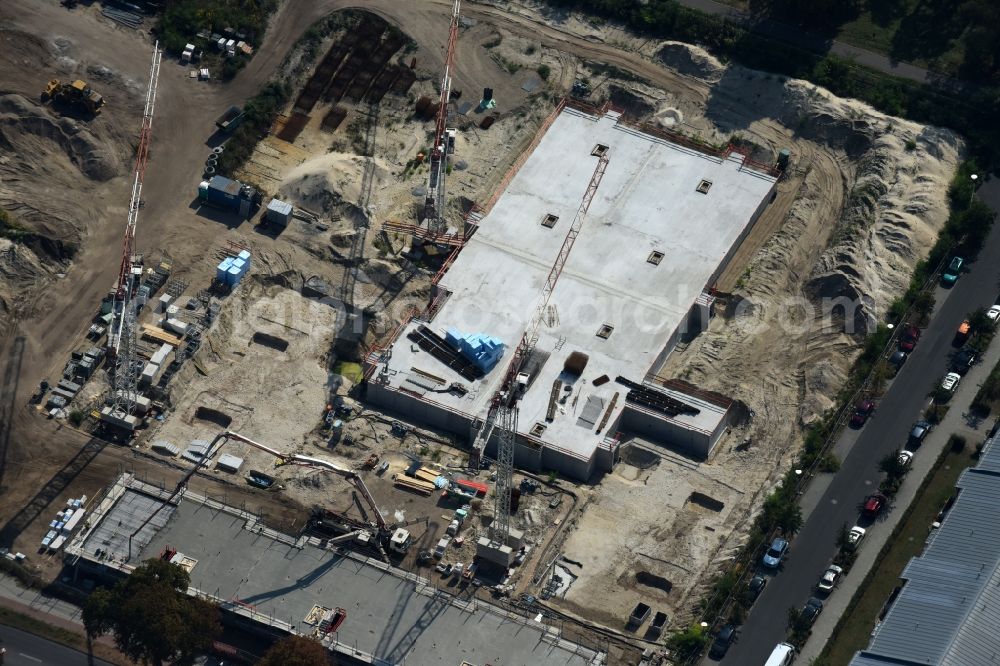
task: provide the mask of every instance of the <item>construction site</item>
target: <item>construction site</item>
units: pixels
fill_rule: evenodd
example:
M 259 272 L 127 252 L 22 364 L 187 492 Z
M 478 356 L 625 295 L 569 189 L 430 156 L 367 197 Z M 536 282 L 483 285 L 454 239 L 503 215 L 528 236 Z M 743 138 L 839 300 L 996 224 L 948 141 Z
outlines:
M 233 624 L 270 636 L 313 634 L 340 656 L 361 663 L 636 664 L 694 618 L 699 597 L 746 539 L 760 504 L 801 445 L 803 429 L 830 408 L 864 335 L 902 289 L 948 215 L 947 186 L 965 147 L 950 131 L 893 118 L 809 84 L 721 63 L 697 46 L 650 40 L 575 17 L 541 17 L 527 5 L 435 2 L 422 9 L 382 0 L 359 12 L 339 2 L 282 3 L 248 67 L 231 82 L 204 81 L 159 49 L 149 35 L 111 23 L 94 7 L 1 10 L 0 72 L 8 82 L 0 98 L 0 205 L 19 225 L 0 237 L 0 327 L 3 338 L 3 544 L 51 580 L 69 572 L 79 584 L 113 580 L 149 557 L 175 560 L 191 573 L 191 592 L 218 602 Z M 216 172 L 249 98 L 268 82 L 288 86 L 289 98 L 239 169 Z M 663 614 L 659 625 L 626 626 L 637 603 Z M 319 43 L 296 42 L 311 25 L 323 28 Z M 31 56 L 46 74 L 30 77 L 21 60 Z M 824 303 L 852 303 L 839 314 Z

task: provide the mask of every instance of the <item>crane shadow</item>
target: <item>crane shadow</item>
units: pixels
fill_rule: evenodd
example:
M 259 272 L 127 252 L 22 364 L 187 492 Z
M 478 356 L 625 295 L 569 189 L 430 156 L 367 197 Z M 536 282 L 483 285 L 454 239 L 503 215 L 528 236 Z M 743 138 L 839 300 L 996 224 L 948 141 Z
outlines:
M 243 603 L 254 604 L 280 597 L 295 590 L 309 587 L 343 560 L 344 556 L 334 552 L 330 557 L 324 560 L 310 572 L 296 580 L 291 584 L 283 587 L 242 598 Z
M 92 437 L 81 448 L 64 466 L 53 475 L 50 479 L 0 530 L 0 543 L 9 547 L 20 534 L 44 512 L 48 510 L 50 506 L 68 487 L 76 478 L 104 449 L 106 442 L 96 437 Z
M 0 408 L 0 488 L 2 488 L 6 465 L 7 455 L 16 405 L 16 399 L 20 376 L 23 356 L 26 340 L 24 336 L 18 336 L 13 340 L 8 357 L 8 362 L 3 376 L 2 393 L 4 401 Z

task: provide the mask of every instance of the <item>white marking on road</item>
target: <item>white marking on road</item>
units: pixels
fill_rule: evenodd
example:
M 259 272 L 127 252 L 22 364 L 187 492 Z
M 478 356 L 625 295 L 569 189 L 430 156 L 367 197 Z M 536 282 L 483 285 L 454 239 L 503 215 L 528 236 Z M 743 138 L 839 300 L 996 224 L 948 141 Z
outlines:
M 33 656 L 25 654 L 26 653 L 19 653 L 19 656 L 23 657 L 30 660 L 38 663 L 42 663 L 42 660 Z

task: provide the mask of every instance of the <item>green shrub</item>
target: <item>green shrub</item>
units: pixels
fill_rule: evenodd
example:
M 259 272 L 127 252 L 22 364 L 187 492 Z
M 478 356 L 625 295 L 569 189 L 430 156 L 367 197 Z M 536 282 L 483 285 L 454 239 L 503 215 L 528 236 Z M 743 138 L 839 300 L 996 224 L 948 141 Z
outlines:
M 544 80 L 548 80 L 551 73 L 550 67 L 545 64 L 540 64 L 536 70 L 539 76 Z
M 245 164 L 252 154 L 257 142 L 269 132 L 271 126 L 289 98 L 289 90 L 286 85 L 273 81 L 266 84 L 245 106 L 245 116 L 243 122 L 234 132 L 229 141 L 225 144 L 226 150 L 219 158 L 217 165 L 218 171 L 230 175 Z
M 232 28 L 235 32 L 247 35 L 247 40 L 257 48 L 262 42 L 269 17 L 278 5 L 277 0 L 170 0 L 153 30 L 167 52 L 181 53 L 186 43 L 192 42 L 199 31 L 206 30 L 220 33 L 226 28 Z
M 966 437 L 956 434 L 952 434 L 949 438 L 948 445 L 952 452 L 960 453 L 966 448 L 967 441 Z

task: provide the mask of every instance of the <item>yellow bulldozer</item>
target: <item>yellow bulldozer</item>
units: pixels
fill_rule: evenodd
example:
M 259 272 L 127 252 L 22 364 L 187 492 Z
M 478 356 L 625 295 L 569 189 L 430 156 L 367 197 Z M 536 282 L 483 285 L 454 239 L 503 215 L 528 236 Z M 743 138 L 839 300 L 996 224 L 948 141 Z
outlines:
M 96 115 L 100 112 L 105 103 L 104 98 L 94 90 L 83 80 L 76 80 L 71 83 L 66 83 L 54 79 L 49 81 L 47 86 L 40 96 L 43 103 L 50 101 L 57 104 L 75 107 L 85 112 Z

